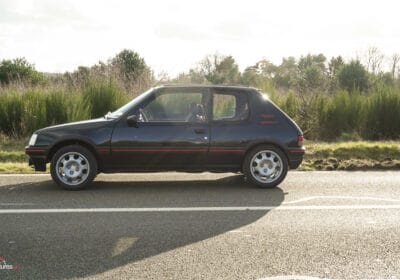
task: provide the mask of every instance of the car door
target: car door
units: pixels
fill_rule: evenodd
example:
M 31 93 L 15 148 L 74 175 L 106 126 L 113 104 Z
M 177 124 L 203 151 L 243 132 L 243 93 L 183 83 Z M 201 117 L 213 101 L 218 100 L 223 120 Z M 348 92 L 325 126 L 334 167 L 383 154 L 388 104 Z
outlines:
M 215 88 L 212 94 L 212 107 L 210 119 L 210 143 L 209 154 L 207 162 L 207 167 L 212 168 L 221 169 L 225 168 L 229 170 L 240 168 L 245 152 L 253 131 L 253 128 L 249 126 L 249 109 L 248 92 L 230 88 L 224 89 Z
M 128 124 L 127 117 L 123 117 L 115 127 L 112 138 L 112 154 L 114 169 L 123 170 L 145 171 L 158 170 L 196 170 L 202 168 L 206 159 L 209 143 L 209 133 L 208 110 L 210 99 L 208 91 L 201 88 L 162 88 L 151 95 L 129 114 L 137 117 L 137 125 L 133 126 Z

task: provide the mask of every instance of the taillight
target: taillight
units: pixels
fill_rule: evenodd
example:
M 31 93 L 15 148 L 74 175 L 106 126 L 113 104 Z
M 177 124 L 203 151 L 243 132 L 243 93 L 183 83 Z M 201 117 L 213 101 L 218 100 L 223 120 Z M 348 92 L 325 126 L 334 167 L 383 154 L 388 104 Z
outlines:
M 301 146 L 303 145 L 304 137 L 303 135 L 299 135 L 298 138 L 298 145 Z

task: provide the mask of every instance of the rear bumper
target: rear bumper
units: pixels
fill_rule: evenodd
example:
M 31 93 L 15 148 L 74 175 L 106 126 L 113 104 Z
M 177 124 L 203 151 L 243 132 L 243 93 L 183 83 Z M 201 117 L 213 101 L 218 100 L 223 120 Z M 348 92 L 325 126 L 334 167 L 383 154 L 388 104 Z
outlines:
M 299 167 L 303 160 L 303 159 L 305 152 L 305 147 L 300 147 L 302 148 L 294 148 L 288 149 L 288 152 L 289 166 L 291 169 L 295 169 Z
M 39 148 L 29 147 L 29 146 L 25 148 L 25 153 L 29 156 L 29 160 L 28 162 L 29 166 L 34 166 L 35 171 L 46 171 L 47 155 L 47 150 Z

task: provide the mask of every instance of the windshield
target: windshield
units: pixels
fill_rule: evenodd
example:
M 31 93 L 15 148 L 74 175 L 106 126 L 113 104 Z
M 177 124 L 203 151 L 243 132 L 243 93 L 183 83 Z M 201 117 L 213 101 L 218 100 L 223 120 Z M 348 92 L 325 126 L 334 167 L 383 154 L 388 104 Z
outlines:
M 136 97 L 132 100 L 115 111 L 114 112 L 110 112 L 105 115 L 105 118 L 117 118 L 119 117 L 130 110 L 132 108 L 143 101 L 154 89 L 155 88 L 152 88 L 147 91 L 143 93 Z

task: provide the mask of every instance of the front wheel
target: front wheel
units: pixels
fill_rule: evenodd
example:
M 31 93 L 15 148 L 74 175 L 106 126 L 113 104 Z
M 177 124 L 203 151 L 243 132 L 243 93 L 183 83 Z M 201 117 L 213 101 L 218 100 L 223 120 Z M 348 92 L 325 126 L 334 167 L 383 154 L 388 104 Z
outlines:
M 67 190 L 80 190 L 82 189 L 92 182 L 96 175 L 97 171 L 97 161 L 91 152 L 87 149 L 78 145 L 72 145 L 61 148 L 52 157 L 50 169 L 53 180 L 62 187 Z
M 287 175 L 288 167 L 288 161 L 285 154 L 278 148 L 274 146 L 267 145 L 263 145 L 257 147 L 249 152 L 246 156 L 243 166 L 243 171 L 248 181 L 254 184 L 264 188 L 271 188 L 276 186 L 282 182 Z

